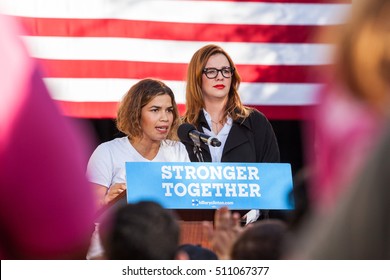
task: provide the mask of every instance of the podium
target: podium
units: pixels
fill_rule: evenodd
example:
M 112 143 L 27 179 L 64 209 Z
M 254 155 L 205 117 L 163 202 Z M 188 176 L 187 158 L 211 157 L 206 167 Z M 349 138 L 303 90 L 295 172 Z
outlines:
M 291 165 L 284 163 L 251 163 L 179 162 L 126 162 L 126 178 L 129 191 L 126 196 L 129 203 L 144 200 L 155 201 L 167 209 L 172 209 L 177 215 L 180 222 L 181 232 L 180 243 L 198 244 L 210 248 L 207 233 L 203 232 L 203 221 L 213 221 L 215 210 L 224 206 L 229 207 L 230 210 L 237 211 L 248 209 L 293 209 L 293 203 L 288 197 L 292 190 L 292 184 Z
M 204 232 L 202 223 L 205 221 L 213 222 L 214 218 L 214 214 L 215 210 L 201 209 L 173 209 L 179 219 L 180 229 L 180 244 L 189 244 L 200 245 L 205 248 L 212 249 L 208 239 L 207 233 Z

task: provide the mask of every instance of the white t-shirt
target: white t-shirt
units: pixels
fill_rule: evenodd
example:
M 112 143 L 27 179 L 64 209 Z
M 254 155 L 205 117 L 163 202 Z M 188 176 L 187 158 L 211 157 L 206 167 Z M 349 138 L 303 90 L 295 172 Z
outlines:
M 162 141 L 159 151 L 155 158 L 151 161 L 141 156 L 131 144 L 127 137 L 120 138 L 117 138 L 99 145 L 90 157 L 87 168 L 87 175 L 89 182 L 108 187 L 116 183 L 126 183 L 125 168 L 125 162 L 190 162 L 185 146 L 181 142 L 169 140 Z
M 122 137 L 100 144 L 95 150 L 88 161 L 87 172 L 88 180 L 93 183 L 108 187 L 116 183 L 126 183 L 125 168 L 125 162 L 190 162 L 185 146 L 181 142 L 169 140 L 162 141 L 159 151 L 155 158 L 151 160 L 146 159 L 139 154 L 131 144 L 127 137 Z M 92 236 L 90 246 L 86 258 L 89 259 L 94 259 L 102 257 L 104 253 L 104 251 L 100 241 L 98 230 L 98 224 L 95 225 L 95 230 Z

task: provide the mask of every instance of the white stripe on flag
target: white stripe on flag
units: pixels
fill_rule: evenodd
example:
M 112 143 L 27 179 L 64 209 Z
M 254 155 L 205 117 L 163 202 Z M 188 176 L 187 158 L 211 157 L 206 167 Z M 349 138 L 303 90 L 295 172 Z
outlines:
M 56 59 L 85 60 L 111 60 L 132 61 L 155 62 L 188 63 L 194 52 L 206 44 L 206 42 L 195 42 L 160 40 L 139 39 L 125 38 L 115 38 L 53 37 L 25 36 L 24 38 L 32 56 L 37 58 Z M 330 63 L 329 56 L 331 49 L 330 45 L 322 44 L 279 44 L 220 42 L 214 42 L 224 48 L 231 56 L 235 64 L 286 65 L 317 65 L 326 64 Z
M 345 13 L 350 9 L 350 4 L 310 4 L 268 3 L 217 1 L 150 1 L 128 0 L 124 1 L 102 0 L 9 0 L 1 4 L 6 14 L 29 17 L 60 18 L 87 18 L 91 19 L 104 18 L 161 21 L 170 22 L 209 23 L 265 24 L 286 25 L 315 25 L 338 24 L 344 22 Z
M 102 102 L 115 102 L 120 101 L 123 95 L 127 92 L 130 87 L 138 81 L 133 79 L 85 79 L 63 78 L 45 78 L 44 81 L 53 94 L 53 99 L 66 101 L 85 102 L 91 101 Z M 316 100 L 316 94 L 322 85 L 316 84 L 304 84 L 250 83 L 242 83 L 239 90 L 243 102 L 247 104 L 258 105 L 308 105 L 315 104 Z M 174 91 L 177 104 L 185 104 L 185 82 L 179 81 L 164 81 Z

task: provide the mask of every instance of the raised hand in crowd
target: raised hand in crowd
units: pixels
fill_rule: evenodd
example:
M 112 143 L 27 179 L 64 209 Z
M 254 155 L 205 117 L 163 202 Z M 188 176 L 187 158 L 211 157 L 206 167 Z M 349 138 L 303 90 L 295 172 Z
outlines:
M 227 207 L 223 207 L 215 211 L 214 223 L 206 221 L 203 224 L 204 230 L 208 237 L 213 250 L 217 255 L 220 260 L 226 259 L 230 259 L 231 250 L 234 243 L 237 239 L 243 230 L 241 226 L 241 221 L 239 213 L 232 213 Z

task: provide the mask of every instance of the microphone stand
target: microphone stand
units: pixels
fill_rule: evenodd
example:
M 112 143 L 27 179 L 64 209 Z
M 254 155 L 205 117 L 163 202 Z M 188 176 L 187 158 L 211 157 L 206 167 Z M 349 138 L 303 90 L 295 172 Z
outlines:
M 194 141 L 194 144 L 193 151 L 196 156 L 198 160 L 198 162 L 204 162 L 204 160 L 202 152 L 201 152 L 202 150 L 200 146 L 200 141 Z

